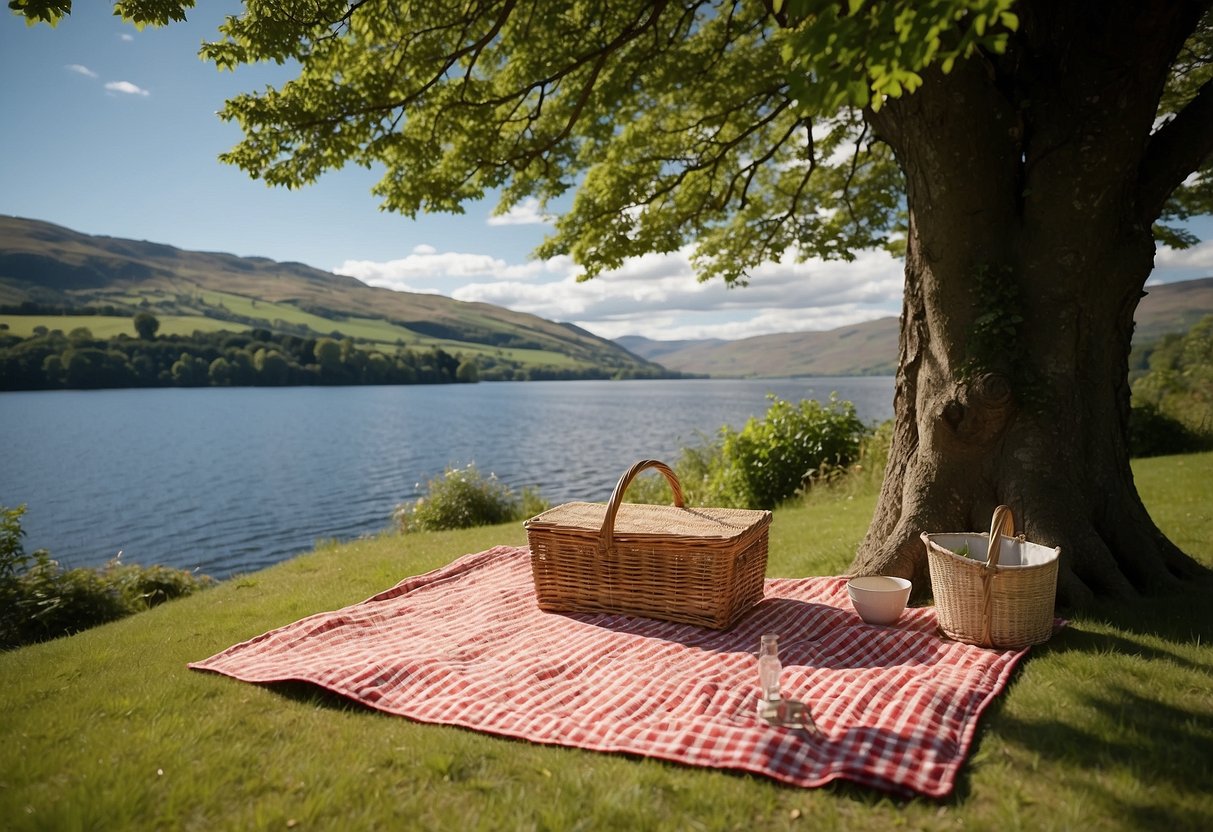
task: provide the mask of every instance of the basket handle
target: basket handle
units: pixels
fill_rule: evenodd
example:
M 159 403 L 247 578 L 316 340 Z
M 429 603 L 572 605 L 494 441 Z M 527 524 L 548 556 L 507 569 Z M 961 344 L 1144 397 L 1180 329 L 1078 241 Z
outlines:
M 993 599 L 992 581 L 997 569 L 1000 553 L 1002 536 L 1014 537 L 1014 518 L 1011 509 L 1005 505 L 998 505 L 993 512 L 987 548 L 987 557 L 985 567 L 982 571 L 983 614 L 982 627 L 982 643 L 987 645 L 992 644 L 992 622 L 993 614 L 992 603 Z
M 684 498 L 680 483 L 674 471 L 665 463 L 651 459 L 644 459 L 633 464 L 623 475 L 618 482 L 610 498 L 599 536 L 598 549 L 603 554 L 609 549 L 613 536 L 616 517 L 627 488 L 635 477 L 641 472 L 650 468 L 656 469 L 664 476 L 672 491 L 675 507 L 684 508 Z
M 994 511 L 990 528 L 987 552 L 986 567 L 992 569 L 998 566 L 1002 536 L 1014 537 L 1014 518 L 1011 509 L 1005 505 L 998 505 Z

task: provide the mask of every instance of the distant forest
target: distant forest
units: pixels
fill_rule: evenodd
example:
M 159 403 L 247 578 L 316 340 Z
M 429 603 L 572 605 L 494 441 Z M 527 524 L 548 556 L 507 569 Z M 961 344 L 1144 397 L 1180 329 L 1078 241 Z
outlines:
M 440 348 L 423 349 L 399 348 L 391 353 L 364 349 L 348 338 L 310 337 L 254 329 L 244 332 L 196 332 L 190 336 L 156 336 L 158 320 L 143 311 L 134 317 L 137 338 L 125 334 L 98 340 L 85 325 L 66 333 L 37 326 L 32 337 L 22 338 L 0 330 L 0 390 L 87 389 L 141 387 L 268 386 L 471 383 L 483 380 L 607 378 L 606 372 L 599 369 L 514 368 L 451 355 Z

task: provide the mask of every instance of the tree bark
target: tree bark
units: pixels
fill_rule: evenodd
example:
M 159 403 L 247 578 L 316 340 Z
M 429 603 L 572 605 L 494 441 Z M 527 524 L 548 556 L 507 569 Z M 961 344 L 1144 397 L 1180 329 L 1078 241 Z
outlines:
M 985 531 L 996 505 L 1010 505 L 1019 530 L 1031 541 L 1062 549 L 1058 597 L 1061 606 L 1080 606 L 1099 596 L 1125 597 L 1158 590 L 1203 571 L 1159 532 L 1137 494 L 1128 460 L 1128 363 L 1134 312 L 1154 263 L 1152 224 L 1162 203 L 1143 193 L 1153 119 L 1171 60 L 1205 4 L 1125 3 L 1091 4 L 1023 3 L 1020 29 L 1005 56 L 961 61 L 949 75 L 932 72 L 918 91 L 867 116 L 880 137 L 892 146 L 905 173 L 909 223 L 892 446 L 875 517 L 850 569 L 853 574 L 891 574 L 911 578 L 920 597 L 931 586 L 920 532 Z M 1157 163 L 1151 162 L 1150 188 L 1157 189 Z

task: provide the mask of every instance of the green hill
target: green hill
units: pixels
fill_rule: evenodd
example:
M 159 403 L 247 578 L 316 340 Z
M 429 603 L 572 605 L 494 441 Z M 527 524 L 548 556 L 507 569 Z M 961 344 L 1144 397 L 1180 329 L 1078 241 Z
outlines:
M 307 337 L 330 336 L 352 338 L 365 349 L 436 348 L 478 360 L 484 377 L 593 377 L 669 375 L 662 367 L 582 329 L 483 303 L 467 303 L 436 295 L 400 292 L 367 286 L 354 278 L 329 273 L 298 263 L 219 253 L 186 251 L 163 244 L 83 234 L 45 222 L 0 215 L 0 321 L 13 335 L 28 336 L 39 326 L 66 331 L 83 326 L 99 337 L 134 333 L 131 317 L 143 309 L 158 317 L 163 335 L 260 328 Z

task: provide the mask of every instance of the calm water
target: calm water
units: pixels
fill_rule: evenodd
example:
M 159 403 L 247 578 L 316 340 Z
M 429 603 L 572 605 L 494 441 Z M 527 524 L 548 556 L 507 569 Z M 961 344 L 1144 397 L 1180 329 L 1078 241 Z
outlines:
M 832 391 L 853 402 L 865 423 L 892 417 L 892 377 L 841 379 L 487 383 L 473 385 L 333 388 L 221 388 L 0 393 L 0 426 L 4 436 L 0 475 L 0 505 L 29 504 L 23 523 L 27 552 L 43 547 L 66 566 L 98 566 L 121 551 L 125 562 L 195 568 L 219 578 L 260 568 L 312 548 L 318 539 L 350 539 L 387 528 L 394 505 L 417 497 L 427 481 L 450 465 L 473 464 L 516 489 L 532 484 L 553 504 L 571 500 L 606 501 L 618 477 L 635 459 L 653 457 L 673 462 L 681 449 L 726 424 L 740 427 L 748 417 L 766 413 L 768 392 L 792 401 L 827 398 Z

